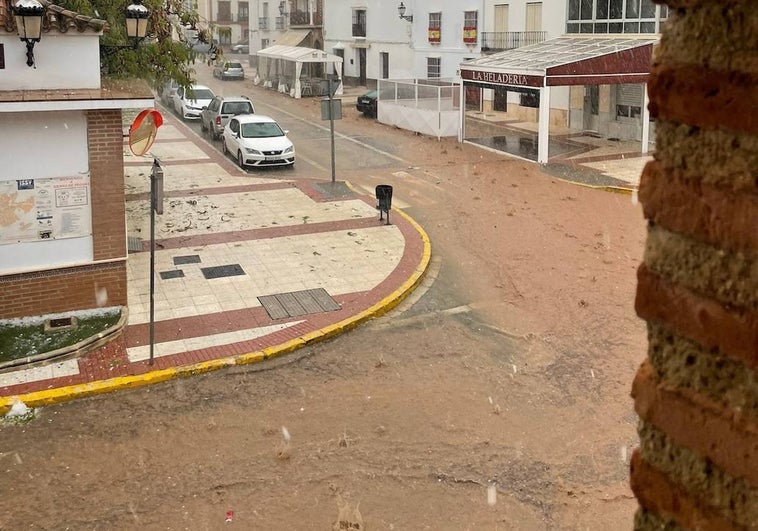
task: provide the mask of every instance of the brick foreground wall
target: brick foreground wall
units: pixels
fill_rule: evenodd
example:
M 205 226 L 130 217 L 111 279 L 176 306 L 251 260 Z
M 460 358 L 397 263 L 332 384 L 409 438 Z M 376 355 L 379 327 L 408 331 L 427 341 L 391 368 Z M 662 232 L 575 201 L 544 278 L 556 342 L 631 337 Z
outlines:
M 651 114 L 657 119 L 656 156 L 643 172 L 639 193 L 649 225 L 644 261 L 638 272 L 636 312 L 648 322 L 648 357 L 638 371 L 632 389 L 639 425 L 640 448 L 635 451 L 631 465 L 631 485 L 640 505 L 633 527 L 638 530 L 737 530 L 758 529 L 758 84 L 758 2 L 754 0 L 669 0 L 671 14 L 654 57 L 649 85 Z
M 93 245 L 95 263 L 76 267 L 57 268 L 49 270 L 0 276 L 0 318 L 13 318 L 96 308 L 100 306 L 125 306 L 127 302 L 126 243 L 125 208 L 123 170 L 123 136 L 120 110 L 95 110 L 87 112 Z

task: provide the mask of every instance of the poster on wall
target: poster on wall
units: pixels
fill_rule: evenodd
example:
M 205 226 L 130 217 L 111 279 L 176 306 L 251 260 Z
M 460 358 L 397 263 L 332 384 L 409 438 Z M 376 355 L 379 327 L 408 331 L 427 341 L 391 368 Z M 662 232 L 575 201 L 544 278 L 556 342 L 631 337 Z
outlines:
M 0 244 L 6 244 L 81 237 L 91 235 L 91 213 L 89 176 L 77 176 L 35 179 L 23 179 L 0 181 Z

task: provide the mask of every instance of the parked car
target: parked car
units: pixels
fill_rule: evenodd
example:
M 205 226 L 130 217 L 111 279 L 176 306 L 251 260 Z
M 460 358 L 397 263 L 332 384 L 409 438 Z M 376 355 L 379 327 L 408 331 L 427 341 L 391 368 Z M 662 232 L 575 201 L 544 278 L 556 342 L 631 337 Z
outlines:
M 225 62 L 213 68 L 213 76 L 222 80 L 235 79 L 240 80 L 244 79 L 245 72 L 243 67 L 240 62 L 225 61 Z
M 230 153 L 236 157 L 239 167 L 251 166 L 295 165 L 295 147 L 287 137 L 287 131 L 283 130 L 275 120 L 267 116 L 251 114 L 232 117 L 223 132 L 223 150 L 225 154 Z
M 249 54 L 249 43 L 245 42 L 241 42 L 231 46 L 231 52 L 235 54 Z
M 201 130 L 209 133 L 212 139 L 218 139 L 221 135 L 225 127 L 233 116 L 244 114 L 254 114 L 255 110 L 251 100 L 246 96 L 216 96 L 210 103 L 201 113 Z
M 183 87 L 179 87 L 173 96 L 173 105 L 174 111 L 184 119 L 191 119 L 200 118 L 201 114 L 203 108 L 208 106 L 215 95 L 213 91 L 208 87 L 203 85 L 193 85 L 187 89 Z
M 159 96 L 163 104 L 167 106 L 173 106 L 173 96 L 176 92 L 179 87 L 178 83 L 174 80 L 171 80 L 163 86 L 160 92 Z
M 367 116 L 377 118 L 378 102 L 378 95 L 376 90 L 372 90 L 358 97 L 356 105 L 357 110 Z

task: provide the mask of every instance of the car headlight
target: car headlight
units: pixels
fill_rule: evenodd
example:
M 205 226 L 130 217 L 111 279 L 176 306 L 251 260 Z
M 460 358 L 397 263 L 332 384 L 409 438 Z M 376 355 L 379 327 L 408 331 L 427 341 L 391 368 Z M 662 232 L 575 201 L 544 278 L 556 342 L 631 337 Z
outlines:
M 257 155 L 261 155 L 261 152 L 255 149 L 251 148 L 245 148 L 245 150 L 248 154 Z
M 294 152 L 294 146 L 288 146 L 283 152 L 283 154 L 292 153 Z

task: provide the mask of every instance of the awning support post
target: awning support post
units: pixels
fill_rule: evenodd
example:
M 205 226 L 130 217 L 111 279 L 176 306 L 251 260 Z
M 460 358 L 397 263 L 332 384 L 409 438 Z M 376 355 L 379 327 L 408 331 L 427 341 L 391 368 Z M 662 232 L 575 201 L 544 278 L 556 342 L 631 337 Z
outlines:
M 460 83 L 459 94 L 459 104 L 460 108 L 459 117 L 458 138 L 458 142 L 462 143 L 465 137 L 465 133 L 464 129 L 465 125 L 465 89 L 463 79 Z
M 544 164 L 548 163 L 549 131 L 550 91 L 550 86 L 544 86 L 540 88 L 539 109 L 538 138 L 538 163 Z
M 646 154 L 649 150 L 650 113 L 648 107 L 649 100 L 647 90 L 647 82 L 643 86 L 642 116 L 642 130 L 641 153 Z

